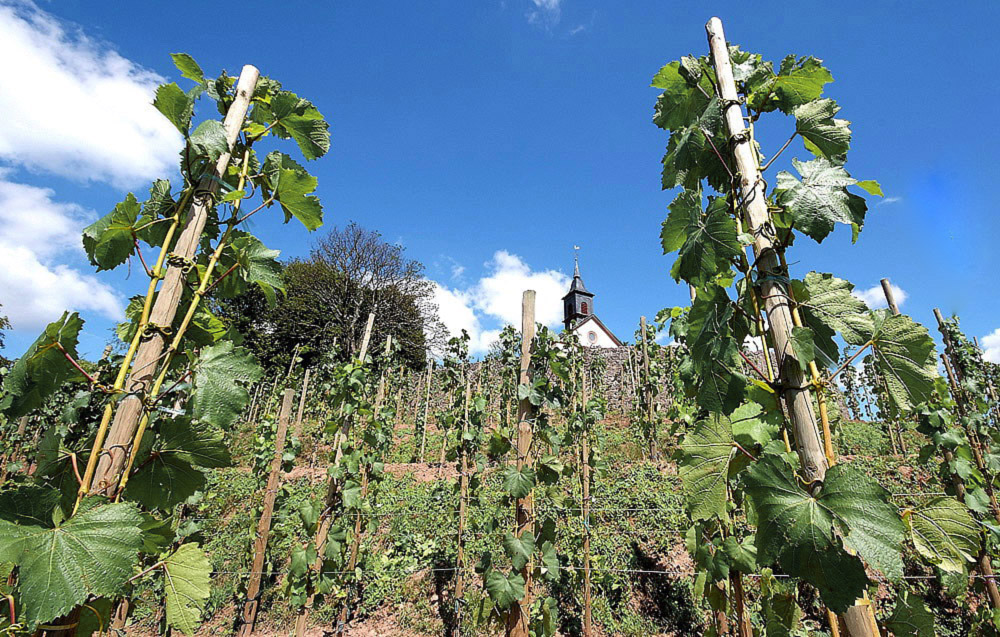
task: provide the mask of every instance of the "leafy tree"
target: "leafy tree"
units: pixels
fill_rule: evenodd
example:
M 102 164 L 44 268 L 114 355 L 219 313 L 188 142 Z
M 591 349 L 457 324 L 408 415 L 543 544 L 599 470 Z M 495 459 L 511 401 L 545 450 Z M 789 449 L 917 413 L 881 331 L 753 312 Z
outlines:
M 217 300 L 216 310 L 220 317 L 244 335 L 246 345 L 267 368 L 278 369 L 287 368 L 293 351 L 299 351 L 307 367 L 336 346 L 338 360 L 345 361 L 355 354 L 360 344 L 368 314 L 375 312 L 372 341 L 381 342 L 389 335 L 402 346 L 401 357 L 413 370 L 424 367 L 426 348 L 442 343 L 444 331 L 433 302 L 433 284 L 424 277 L 422 263 L 405 258 L 403 247 L 385 242 L 377 232 L 366 230 L 353 223 L 342 229 L 335 228 L 319 242 L 308 258 L 292 260 L 285 265 L 280 277 L 285 292 L 272 307 L 261 289 L 252 287 L 237 297 Z

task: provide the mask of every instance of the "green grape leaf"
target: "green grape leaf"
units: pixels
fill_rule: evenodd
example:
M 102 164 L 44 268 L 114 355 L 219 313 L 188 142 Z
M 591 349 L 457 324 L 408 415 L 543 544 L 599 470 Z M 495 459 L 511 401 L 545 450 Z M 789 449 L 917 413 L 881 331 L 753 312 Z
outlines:
M 158 86 L 153 104 L 177 129 L 182 135 L 187 136 L 189 131 L 194 109 L 194 100 L 174 83 Z
M 782 60 L 776 76 L 769 64 L 760 66 L 758 76 L 747 82 L 749 91 L 748 104 L 752 109 L 769 112 L 776 108 L 787 114 L 791 114 L 794 108 L 819 98 L 825 85 L 833 80 L 832 76 L 819 59 L 809 56 L 798 57 L 790 55 Z
M 913 405 L 933 399 L 937 370 L 934 342 L 926 328 L 916 323 L 907 315 L 894 315 L 887 309 L 872 311 L 872 331 L 867 337 L 872 343 L 872 353 L 876 368 L 884 379 L 888 395 L 894 406 L 900 412 L 907 412 Z
M 561 572 L 559 558 L 554 545 L 551 541 L 545 541 L 541 547 L 541 570 L 544 577 L 550 581 L 557 581 Z
M 884 197 L 884 194 L 880 185 L 877 181 L 871 180 L 865 180 L 861 181 L 858 181 L 855 185 L 874 196 Z
M 189 54 L 183 53 L 172 53 L 171 57 L 176 68 L 180 71 L 182 76 L 203 85 L 207 83 L 204 74 L 201 68 L 197 63 Z
M 741 445 L 747 448 L 758 446 L 763 447 L 778 437 L 782 420 L 778 410 L 766 415 L 758 402 L 748 402 L 735 409 L 730 417 L 734 439 Z
M 96 633 L 100 637 L 107 634 L 111 619 L 112 600 L 107 598 L 99 598 L 99 599 L 88 601 L 86 605 L 82 610 L 80 614 L 79 624 L 76 630 L 76 637 L 90 637 Z
M 739 345 L 729 324 L 733 314 L 733 305 L 724 288 L 716 285 L 711 285 L 699 292 L 688 315 L 686 341 L 695 370 L 700 376 L 696 399 L 699 405 L 710 412 L 730 413 L 741 403 L 746 379 L 738 372 Z
M 536 481 L 535 475 L 531 467 L 526 465 L 520 471 L 514 466 L 509 466 L 505 469 L 504 474 L 503 488 L 512 498 L 522 498 L 528 495 L 534 486 Z
M 218 161 L 219 157 L 229 150 L 228 142 L 223 124 L 219 120 L 209 119 L 200 123 L 190 135 L 188 142 L 192 156 L 187 159 L 205 158 L 212 164 Z M 193 175 L 197 179 L 201 175 Z M 182 159 L 184 156 L 184 151 L 182 151 Z
M 760 583 L 761 591 L 761 605 L 764 617 L 765 637 L 791 637 L 797 634 L 803 614 L 796 601 L 796 592 L 794 584 L 781 581 L 774 577 L 771 569 L 766 568 L 761 571 Z
M 794 326 L 792 330 L 791 346 L 793 355 L 803 371 L 807 370 L 809 362 L 814 361 L 816 357 L 814 339 L 812 330 L 807 327 Z
M 245 348 L 235 347 L 231 341 L 223 341 L 215 345 L 201 349 L 200 355 L 194 362 L 194 388 L 192 394 L 193 412 L 194 418 L 219 427 L 227 427 L 235 421 L 249 400 L 249 395 L 244 385 L 260 380 L 263 373 L 253 356 Z
M 170 181 L 163 179 L 158 179 L 150 186 L 149 197 L 142 205 L 142 214 L 136 223 L 136 234 L 138 238 L 155 247 L 161 247 L 171 224 L 166 219 L 174 215 L 176 203 L 171 194 Z
M 140 461 L 138 468 L 128 482 L 126 488 L 126 498 L 138 502 L 148 509 L 169 510 L 203 487 L 205 483 L 204 473 L 198 468 L 217 468 L 231 465 L 231 459 L 221 431 L 212 428 L 202 423 L 194 423 L 187 417 L 160 420 L 159 433 L 145 459 Z
M 75 359 L 79 334 L 84 323 L 76 312 L 65 312 L 60 319 L 48 325 L 40 336 L 14 364 L 3 383 L 4 396 L 0 402 L 0 409 L 9 420 L 14 420 L 41 406 L 48 397 L 66 381 L 78 373 L 65 357 L 59 346 Z
M 688 126 L 703 115 L 715 90 L 710 79 L 706 75 L 696 78 L 689 73 L 682 74 L 680 69 L 681 61 L 675 61 L 662 67 L 653 79 L 651 86 L 665 90 L 657 100 L 653 121 L 655 125 L 669 131 L 676 131 Z
M 506 609 L 525 596 L 525 579 L 519 574 L 513 574 L 508 577 L 498 570 L 490 569 L 486 576 L 485 586 L 490 597 L 498 608 Z
M 767 456 L 749 467 L 745 474 L 746 491 L 758 516 L 757 544 L 759 561 L 763 564 L 778 563 L 790 575 L 802 578 L 816 586 L 827 605 L 837 612 L 842 612 L 860 595 L 868 580 L 861 562 L 842 548 L 840 542 L 853 549 L 871 566 L 880 570 L 892 580 L 902 577 L 902 560 L 900 550 L 904 529 L 895 508 L 888 501 L 888 493 L 878 484 L 857 470 L 842 464 L 829 468 L 819 497 L 812 496 L 799 485 L 793 473 L 777 457 Z
M 250 131 L 251 135 L 260 134 L 270 125 L 274 134 L 282 138 L 293 138 L 306 159 L 313 160 L 324 155 L 330 147 L 329 125 L 311 102 L 287 91 L 279 91 L 272 99 L 269 105 L 256 104 L 251 118 L 253 122 Z
M 796 120 L 796 132 L 804 138 L 807 149 L 818 157 L 823 157 L 838 162 L 843 162 L 850 147 L 851 133 L 848 121 L 834 117 L 841 108 L 831 99 L 825 98 L 812 101 L 793 108 L 793 114 Z
M 277 173 L 275 188 L 275 195 L 285 214 L 286 223 L 294 216 L 310 231 L 318 229 L 322 224 L 323 211 L 319 198 L 311 194 L 317 187 L 318 180 L 304 171 L 282 168 Z
M 728 497 L 728 479 L 730 463 L 736 451 L 730 419 L 720 414 L 712 414 L 707 418 L 696 422 L 693 428 L 685 435 L 677 453 L 679 474 L 685 494 L 690 515 L 693 520 L 706 520 L 717 516 L 723 520 L 728 519 L 726 508 Z
M 696 189 L 701 179 L 707 178 L 712 187 L 720 191 L 731 181 L 726 167 L 716 154 L 716 149 L 721 154 L 727 145 L 720 104 L 718 98 L 713 96 L 708 102 L 703 113 L 689 125 L 672 132 L 662 161 L 663 167 L 661 183 L 664 190 L 680 186 Z
M 210 594 L 212 565 L 203 550 L 196 543 L 186 543 L 179 547 L 163 561 L 166 616 L 166 622 L 168 626 L 186 635 L 193 635 L 200 624 L 201 616 Z
M 128 503 L 98 504 L 54 527 L 20 525 L 0 520 L 0 563 L 10 562 L 19 566 L 18 587 L 22 604 L 18 617 L 30 627 L 56 619 L 86 601 L 89 596 L 114 596 L 120 594 L 136 563 L 142 545 L 141 516 L 134 504 Z
M 791 217 L 796 227 L 819 243 L 833 231 L 836 223 L 847 224 L 858 230 L 863 226 L 867 209 L 864 198 L 849 192 L 846 187 L 857 183 L 843 167 L 822 157 L 806 162 L 792 159 L 793 165 L 801 176 L 801 180 L 784 170 L 778 174 L 775 192 L 777 202 Z
M 526 532 L 519 538 L 512 533 L 508 531 L 503 539 L 503 546 L 506 553 L 510 559 L 514 570 L 519 571 L 525 566 L 530 559 L 535 547 L 535 538 L 533 534 Z
M 978 524 L 965 506 L 952 497 L 943 496 L 930 499 L 913 509 L 905 512 L 903 517 L 915 548 L 928 561 L 944 571 L 954 573 L 965 573 L 967 564 L 974 561 L 980 550 L 980 538 Z
M 792 288 L 803 318 L 803 323 L 813 331 L 815 351 L 821 361 L 828 366 L 839 359 L 839 348 L 833 338 L 837 331 L 849 345 L 859 347 L 866 343 L 873 328 L 871 313 L 865 303 L 851 293 L 854 287 L 850 282 L 825 273 L 809 272 L 803 281 L 792 281 Z
M 895 609 L 884 626 L 896 636 L 919 637 L 935 637 L 934 615 L 929 609 L 922 598 L 918 595 L 903 589 L 899 592 Z
M 276 290 L 284 291 L 284 285 L 281 275 L 282 267 L 277 258 L 281 252 L 277 250 L 270 250 L 257 238 L 247 233 L 237 232 L 221 254 L 217 268 L 221 275 L 226 272 L 230 272 L 216 287 L 217 294 L 224 298 L 233 298 L 245 292 L 249 286 L 256 285 L 261 289 L 269 305 L 273 307 L 276 302 Z
M 718 275 L 729 271 L 731 262 L 740 254 L 742 248 L 737 237 L 735 220 L 730 216 L 726 200 L 721 198 L 711 198 L 707 210 L 703 213 L 701 205 L 702 195 L 700 188 L 682 191 L 670 205 L 670 213 L 662 225 L 661 238 L 665 254 L 679 249 L 679 254 L 671 273 L 676 281 L 683 280 L 699 287 L 715 279 Z
M 109 270 L 123 263 L 134 253 L 136 229 L 139 225 L 140 204 L 132 193 L 128 193 L 124 201 L 117 204 L 111 212 L 84 228 L 82 242 L 91 264 L 102 270 Z
M 190 342 L 199 347 L 213 344 L 230 334 L 230 327 L 218 317 L 204 304 L 199 304 L 196 309 L 186 335 Z

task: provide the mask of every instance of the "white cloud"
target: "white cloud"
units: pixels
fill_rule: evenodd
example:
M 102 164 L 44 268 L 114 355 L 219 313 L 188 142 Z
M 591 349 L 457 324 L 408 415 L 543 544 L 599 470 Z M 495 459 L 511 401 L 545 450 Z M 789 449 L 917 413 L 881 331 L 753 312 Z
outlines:
M 852 294 L 864 302 L 869 308 L 874 309 L 884 308 L 889 307 L 880 284 L 864 290 L 854 290 Z M 898 306 L 902 306 L 908 297 L 906 291 L 897 285 L 890 283 L 894 298 Z
M 534 271 L 518 256 L 501 249 L 486 263 L 487 274 L 465 289 L 449 288 L 436 282 L 435 298 L 441 320 L 452 335 L 458 335 L 464 328 L 471 336 L 470 351 L 475 354 L 484 353 L 498 336 L 501 327 L 509 324 L 520 328 L 522 292 L 529 289 L 536 290 L 536 321 L 549 326 L 554 326 L 562 322 L 562 299 L 569 287 L 570 277 L 556 270 Z
M 548 28 L 558 24 L 561 18 L 561 0 L 531 0 L 533 7 L 526 14 L 529 23 Z
M 9 61 L 4 67 L 0 104 L 0 159 L 31 169 L 48 172 L 79 181 L 103 181 L 119 187 L 130 187 L 172 170 L 181 141 L 178 131 L 151 105 L 155 89 L 163 78 L 120 56 L 107 45 L 95 41 L 26 1 L 0 4 L 0 58 Z
M 881 206 L 894 204 L 902 201 L 902 197 L 896 196 L 889 196 L 891 197 L 886 197 L 880 200 L 876 205 Z
M 54 262 L 73 252 L 80 254 L 80 228 L 94 216 L 73 204 L 52 201 L 53 191 L 3 180 L 4 173 L 0 172 L 0 302 L 14 329 L 37 329 L 59 317 L 64 310 L 91 310 L 118 321 L 123 315 L 121 300 L 114 290 L 91 275 L 81 273 L 66 265 Z
M 984 350 L 984 359 L 990 362 L 1000 364 L 1000 327 L 981 339 L 981 344 Z

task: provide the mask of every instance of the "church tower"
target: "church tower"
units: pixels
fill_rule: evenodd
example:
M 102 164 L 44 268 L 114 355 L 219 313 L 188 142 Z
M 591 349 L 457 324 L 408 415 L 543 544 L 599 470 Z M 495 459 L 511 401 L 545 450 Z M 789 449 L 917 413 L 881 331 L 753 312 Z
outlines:
M 573 329 L 574 324 L 593 314 L 593 300 L 594 294 L 587 290 L 580 275 L 578 260 L 578 255 L 574 254 L 574 276 L 568 293 L 563 297 L 564 307 L 564 324 L 567 330 Z
M 614 348 L 623 346 L 621 342 L 603 323 L 594 312 L 594 294 L 587 290 L 580 275 L 578 257 L 575 253 L 574 262 L 574 276 L 568 293 L 563 297 L 565 329 L 576 334 L 581 344 L 591 347 Z

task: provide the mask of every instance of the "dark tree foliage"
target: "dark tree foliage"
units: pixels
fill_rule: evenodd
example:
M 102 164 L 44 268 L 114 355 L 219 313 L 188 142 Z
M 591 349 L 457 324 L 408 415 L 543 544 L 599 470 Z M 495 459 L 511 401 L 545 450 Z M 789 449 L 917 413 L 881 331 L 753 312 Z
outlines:
M 415 369 L 424 367 L 427 349 L 443 339 L 444 331 L 433 303 L 433 284 L 425 278 L 423 264 L 405 257 L 402 246 L 386 243 L 379 234 L 352 223 L 342 229 L 336 227 L 320 240 L 308 258 L 289 261 L 282 272 L 285 289 L 274 307 L 269 307 L 264 295 L 256 287 L 233 299 L 216 299 L 214 311 L 244 336 L 244 343 L 265 367 L 276 369 L 287 368 L 295 351 L 302 357 L 304 366 L 312 366 L 321 356 L 335 352 L 337 360 L 345 360 L 359 350 L 368 314 L 375 312 L 372 343 L 382 343 L 389 334 L 401 344 L 401 358 Z
M 0 350 L 5 350 L 5 331 L 11 329 L 11 323 L 6 315 L 0 314 Z M 0 353 L 0 367 L 9 367 L 12 361 Z M 2 304 L 0 304 L 0 309 L 2 309 Z

